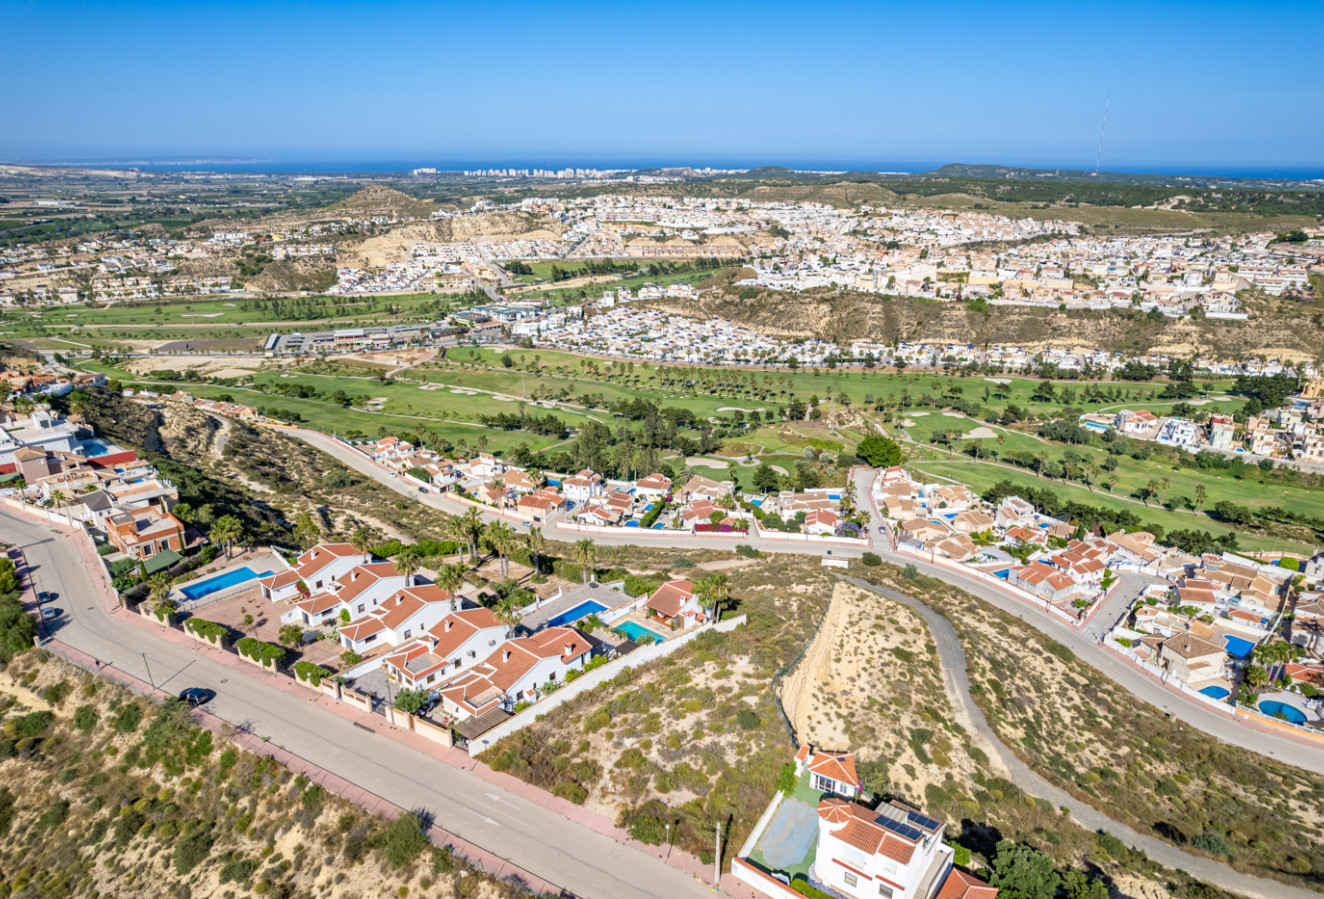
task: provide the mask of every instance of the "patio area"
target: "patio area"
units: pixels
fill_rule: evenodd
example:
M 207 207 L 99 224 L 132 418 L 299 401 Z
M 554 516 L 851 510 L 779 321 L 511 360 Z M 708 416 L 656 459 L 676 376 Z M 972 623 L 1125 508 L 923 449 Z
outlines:
M 792 793 L 784 798 L 771 820 L 755 844 L 746 860 L 772 875 L 784 875 L 789 881 L 801 876 L 807 880 L 816 856 L 818 830 L 818 803 L 824 794 L 810 786 L 810 776 L 807 769 L 799 777 Z

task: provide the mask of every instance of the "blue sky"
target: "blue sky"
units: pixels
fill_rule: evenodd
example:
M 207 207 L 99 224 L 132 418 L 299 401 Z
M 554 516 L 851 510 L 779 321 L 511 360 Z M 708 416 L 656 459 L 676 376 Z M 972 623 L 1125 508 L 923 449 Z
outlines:
M 955 161 L 1094 168 L 1105 97 L 1112 96 L 1102 157 L 1104 169 L 1308 171 L 1324 176 L 1324 78 L 1318 65 L 1324 22 L 1319 3 L 947 4 L 834 3 L 558 4 L 392 3 L 74 3 L 3 0 L 6 85 L 0 95 L 0 159 L 39 159 L 254 156 L 278 160 L 392 160 L 488 163 L 622 162 L 912 167 Z

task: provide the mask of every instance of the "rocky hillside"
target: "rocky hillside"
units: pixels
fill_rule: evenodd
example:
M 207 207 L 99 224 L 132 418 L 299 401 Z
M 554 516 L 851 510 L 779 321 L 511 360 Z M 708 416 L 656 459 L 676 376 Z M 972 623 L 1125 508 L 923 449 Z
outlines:
M 694 303 L 672 303 L 667 308 L 694 317 L 722 317 L 785 337 L 819 336 L 844 341 L 867 339 L 890 343 L 900 340 L 976 345 L 1010 344 L 1036 349 L 1048 347 L 1108 349 L 1128 353 L 1162 352 L 1232 359 L 1256 355 L 1311 359 L 1324 355 L 1324 302 L 1275 298 L 1251 292 L 1244 295 L 1251 318 L 1244 322 L 1198 319 L 1150 321 L 1146 316 L 1129 311 L 1071 312 L 1029 307 L 993 307 L 981 314 L 965 304 L 821 289 L 798 293 L 729 288 L 703 293 L 697 311 Z
M 140 897 L 182 899 L 233 899 L 237 896 L 340 898 L 403 896 L 508 898 L 522 894 L 467 867 L 443 850 L 432 848 L 407 819 L 391 824 L 333 796 L 268 759 L 237 750 L 192 723 L 182 702 L 158 707 L 43 652 L 31 651 L 12 660 L 0 675 L 0 712 L 5 734 L 0 743 L 0 893 L 16 897 Z

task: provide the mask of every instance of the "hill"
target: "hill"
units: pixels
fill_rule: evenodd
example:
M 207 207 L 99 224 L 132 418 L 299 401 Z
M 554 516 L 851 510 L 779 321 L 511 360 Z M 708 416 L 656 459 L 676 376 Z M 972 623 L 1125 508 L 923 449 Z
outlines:
M 347 198 L 328 207 L 325 211 L 329 215 L 346 214 L 356 218 L 380 216 L 402 218 L 427 218 L 437 207 L 429 200 L 420 200 L 394 188 L 379 184 L 369 184 Z
M 176 700 L 159 707 L 40 650 L 17 656 L 0 672 L 0 711 L 7 735 L 0 740 L 0 878 L 5 896 L 160 897 L 207 899 L 254 895 L 340 899 L 385 895 L 509 899 L 522 893 L 468 867 L 445 850 L 430 847 L 410 817 L 390 823 L 340 799 L 270 759 L 240 751 L 191 722 L 187 706 Z
M 822 289 L 793 293 L 754 289 L 734 290 L 728 287 L 703 293 L 698 304 L 671 304 L 666 307 L 686 316 L 725 318 L 785 338 L 823 337 L 843 342 L 866 339 L 888 343 L 905 340 L 937 344 L 1014 345 L 1036 350 L 1046 348 L 1105 348 L 1128 354 L 1163 352 L 1184 356 L 1199 353 L 1212 358 L 1232 359 L 1264 354 L 1278 358 L 1313 359 L 1324 354 L 1324 302 L 1285 300 L 1250 291 L 1242 296 L 1252 317 L 1246 322 L 1194 318 L 1153 320 L 1134 311 L 1070 312 L 1034 307 L 992 307 L 985 313 L 972 311 L 967 304 Z

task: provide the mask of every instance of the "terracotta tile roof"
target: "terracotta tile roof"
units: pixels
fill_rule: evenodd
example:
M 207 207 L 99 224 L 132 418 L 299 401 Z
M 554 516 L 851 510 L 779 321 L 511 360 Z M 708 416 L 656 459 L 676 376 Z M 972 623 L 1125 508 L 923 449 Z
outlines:
M 998 894 L 998 888 L 994 887 L 958 868 L 952 868 L 935 899 L 994 899 Z
M 646 603 L 646 607 L 651 609 L 669 618 L 677 615 L 686 601 L 694 595 L 695 585 L 691 580 L 676 580 L 665 583 L 656 590 Z
M 830 753 L 821 751 L 814 753 L 809 765 L 809 771 L 832 780 L 849 784 L 858 787 L 860 783 L 851 753 Z

